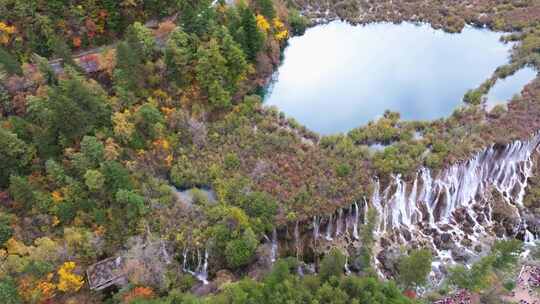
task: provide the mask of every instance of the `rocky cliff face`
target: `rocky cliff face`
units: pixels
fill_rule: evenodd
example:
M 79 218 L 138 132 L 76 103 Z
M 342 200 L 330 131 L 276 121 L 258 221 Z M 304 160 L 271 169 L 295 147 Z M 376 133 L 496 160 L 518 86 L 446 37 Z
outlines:
M 365 198 L 333 213 L 314 217 L 311 222 L 296 223 L 278 230 L 269 242 L 273 261 L 279 255 L 294 255 L 306 263 L 316 263 L 318 257 L 331 247 L 340 247 L 352 257 L 363 246 L 358 232 L 366 222 L 368 208 L 374 208 L 378 214 L 375 230 L 375 263 L 381 276 L 393 275 L 400 247 L 428 247 L 434 252 L 433 279 L 442 278 L 446 266 L 455 263 L 469 263 L 486 251 L 495 239 L 508 237 L 517 238 L 531 244 L 535 241 L 540 230 L 539 222 L 523 204 L 527 182 L 533 171 L 533 155 L 539 150 L 540 134 L 535 134 L 529 140 L 512 142 L 506 145 L 492 145 L 466 161 L 455 164 L 436 174 L 425 168 L 420 168 L 413 181 L 404 181 L 400 175 L 392 176 L 389 183 L 383 186 L 377 178 L 373 182 L 373 190 L 370 198 Z
M 529 179 L 533 173 L 534 157 L 540 149 L 540 132 L 525 140 L 518 140 L 505 145 L 493 145 L 473 155 L 469 160 L 457 163 L 435 174 L 426 168 L 421 168 L 412 180 L 406 181 L 399 175 L 394 175 L 384 183 L 375 177 L 370 197 L 362 197 L 357 201 L 330 214 L 320 214 L 307 221 L 298 221 L 279 227 L 266 237 L 266 243 L 259 248 L 257 261 L 253 263 L 250 273 L 259 274 L 270 267 L 278 257 L 296 257 L 300 262 L 299 273 L 314 272 L 321 257 L 332 248 L 339 248 L 348 256 L 344 272 L 360 270 L 365 262 L 358 258 L 365 246 L 361 231 L 366 227 L 369 209 L 375 210 L 377 214 L 373 227 L 374 243 L 370 248 L 373 257 L 372 261 L 381 277 L 390 277 L 395 274 L 397 262 L 404 248 L 430 248 L 434 256 L 431 277 L 435 283 L 444 277 L 447 266 L 457 263 L 469 264 L 489 250 L 494 240 L 505 238 L 518 238 L 532 246 L 540 234 L 540 221 L 523 203 Z M 183 270 L 193 274 L 203 283 L 207 284 L 209 264 L 213 255 L 207 250 L 187 250 L 183 252 Z

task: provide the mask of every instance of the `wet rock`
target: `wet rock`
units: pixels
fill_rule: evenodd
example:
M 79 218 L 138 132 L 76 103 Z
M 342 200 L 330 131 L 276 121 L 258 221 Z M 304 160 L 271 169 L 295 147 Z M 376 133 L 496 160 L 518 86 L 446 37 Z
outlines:
M 474 249 L 477 253 L 481 253 L 482 251 L 482 246 L 478 244 L 478 245 L 475 246 Z
M 195 296 L 199 296 L 200 297 L 208 295 L 212 293 L 214 293 L 218 290 L 217 287 L 216 283 L 212 282 L 211 282 L 207 284 L 200 283 L 194 286 L 191 290 L 191 291 Z
M 258 247 L 256 251 L 255 262 L 250 265 L 248 271 L 248 276 L 254 279 L 261 279 L 264 275 L 270 271 L 272 266 L 271 255 L 271 248 L 270 244 L 263 244 Z
M 521 219 L 519 218 L 508 218 L 503 222 L 506 230 L 506 234 L 509 235 L 514 235 L 519 231 Z
M 398 272 L 398 263 L 401 256 L 401 251 L 397 248 L 388 248 L 388 249 L 379 253 L 377 257 L 380 262 L 382 267 L 386 273 L 388 273 L 392 275 L 396 275 Z
M 444 224 L 440 226 L 440 229 L 445 232 L 450 231 L 453 229 L 452 226 L 451 226 L 447 224 Z
M 477 221 L 480 223 L 485 223 L 485 215 L 481 213 L 482 214 L 478 214 L 477 217 Z
M 455 261 L 461 263 L 466 263 L 471 257 L 467 252 L 467 251 L 462 248 L 455 246 L 451 251 L 452 256 Z
M 384 238 L 384 237 L 380 239 L 380 243 L 383 248 L 386 248 L 391 246 L 391 242 L 386 238 Z
M 453 242 L 452 237 L 450 233 L 443 233 L 439 235 L 436 235 L 434 238 L 434 242 L 437 247 L 438 248 L 442 250 L 448 250 L 452 248 L 453 244 Z
M 401 233 L 403 237 L 404 237 L 407 242 L 408 242 L 412 241 L 412 237 L 411 232 L 407 229 L 401 229 Z
M 465 238 L 461 240 L 461 245 L 467 247 L 471 247 L 472 245 L 472 241 L 470 239 L 466 238 Z

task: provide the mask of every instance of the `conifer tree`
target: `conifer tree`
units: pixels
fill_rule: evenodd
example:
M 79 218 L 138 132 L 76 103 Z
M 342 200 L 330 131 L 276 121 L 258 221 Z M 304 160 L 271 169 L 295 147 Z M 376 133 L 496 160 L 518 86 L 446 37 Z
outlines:
M 67 68 L 68 78 L 61 80 L 57 86 L 52 86 L 49 91 L 45 101 L 40 100 L 32 101 L 30 117 L 33 122 L 43 128 L 45 134 L 35 137 L 41 137 L 48 138 L 51 142 L 65 146 L 69 145 L 74 141 L 91 132 L 96 128 L 106 126 L 110 123 L 110 116 L 111 110 L 106 98 L 105 92 L 99 87 L 86 82 L 82 77 L 78 75 L 72 70 Z
M 255 61 L 257 54 L 263 47 L 265 38 L 263 33 L 258 29 L 257 24 L 256 18 L 252 11 L 247 7 L 240 7 L 240 26 L 235 34 L 237 42 L 241 45 L 243 50 L 247 57 L 251 61 Z
M 227 89 L 232 92 L 236 91 L 239 83 L 246 75 L 248 68 L 248 64 L 244 53 L 239 45 L 232 37 L 229 33 L 227 28 L 222 27 L 218 34 L 221 41 L 221 52 L 226 60 L 227 72 L 225 76 L 227 84 Z
M 223 87 L 226 86 L 225 78 L 228 72 L 226 59 L 222 56 L 218 43 L 216 39 L 212 39 L 204 46 L 200 46 L 197 52 L 198 63 L 196 69 L 197 80 L 207 95 L 209 103 L 216 108 L 227 108 L 230 104 L 230 93 Z
M 124 104 L 127 105 L 131 104 L 136 101 L 137 92 L 139 88 L 139 84 L 142 84 L 142 77 L 143 73 L 142 66 L 143 63 L 141 54 L 134 49 L 126 42 L 119 42 L 116 55 L 117 59 L 117 67 L 114 71 L 114 75 L 113 77 L 115 90 L 117 95 Z
M 0 188 L 5 188 L 8 184 L 10 175 L 24 173 L 21 171 L 28 166 L 33 157 L 33 149 L 23 141 L 15 134 L 6 129 L 0 127 Z
M 8 75 L 11 74 L 22 74 L 22 72 L 20 64 L 18 60 L 5 49 L 2 47 L 0 47 L 0 68 L 4 70 Z
M 208 31 L 212 26 L 214 22 L 214 11 L 212 7 L 212 0 L 200 0 L 196 1 L 190 0 L 179 0 L 179 8 L 180 12 L 179 21 L 184 30 L 188 33 L 194 33 L 200 36 L 208 32 Z
M 270 20 L 274 18 L 276 14 L 276 12 L 274 8 L 274 5 L 272 0 L 255 0 L 255 4 L 259 12 L 268 19 Z
M 167 67 L 167 72 L 169 79 L 173 81 L 178 85 L 182 86 L 190 82 L 192 73 L 191 66 L 195 56 L 193 49 L 193 42 L 190 37 L 181 27 L 177 27 L 172 33 L 168 41 L 166 46 L 164 60 Z

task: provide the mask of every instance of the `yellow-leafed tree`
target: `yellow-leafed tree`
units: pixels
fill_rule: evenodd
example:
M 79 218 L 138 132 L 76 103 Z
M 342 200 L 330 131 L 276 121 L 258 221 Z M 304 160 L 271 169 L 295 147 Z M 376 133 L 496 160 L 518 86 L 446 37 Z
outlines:
M 258 27 L 261 31 L 266 32 L 270 29 L 270 25 L 266 18 L 265 17 L 261 15 L 257 15 L 256 18 Z
M 58 271 L 59 278 L 59 282 L 57 285 L 58 290 L 65 292 L 75 292 L 79 290 L 83 285 L 84 281 L 82 276 L 72 273 L 76 266 L 75 262 L 66 262 L 62 265 Z
M 11 36 L 15 33 L 16 29 L 14 26 L 9 26 L 3 22 L 0 22 L 0 44 L 7 45 L 10 41 Z

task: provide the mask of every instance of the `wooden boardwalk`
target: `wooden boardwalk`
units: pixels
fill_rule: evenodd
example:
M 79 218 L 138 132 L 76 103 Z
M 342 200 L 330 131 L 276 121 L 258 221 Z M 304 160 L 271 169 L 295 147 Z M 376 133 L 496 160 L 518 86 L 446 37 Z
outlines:
M 125 262 L 125 258 L 121 257 L 112 257 L 94 264 L 89 267 L 86 272 L 90 290 L 99 290 L 103 289 L 112 285 L 123 285 L 127 283 L 127 278 L 124 271 Z

